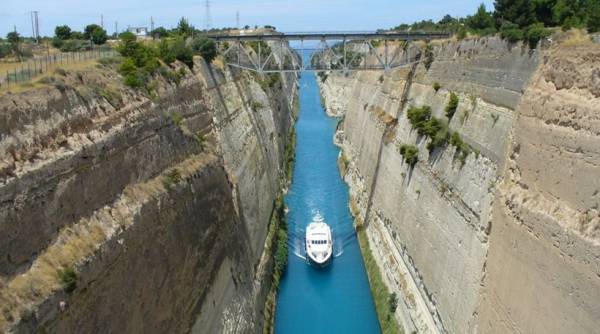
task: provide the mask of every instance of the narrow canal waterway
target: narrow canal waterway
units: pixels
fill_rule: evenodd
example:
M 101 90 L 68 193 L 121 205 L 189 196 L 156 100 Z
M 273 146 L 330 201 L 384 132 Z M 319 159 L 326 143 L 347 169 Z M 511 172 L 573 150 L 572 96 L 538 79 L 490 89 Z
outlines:
M 365 334 L 381 332 L 372 298 L 364 265 L 352 225 L 353 221 L 348 208 L 348 190 L 339 173 L 337 165 L 337 158 L 339 150 L 332 141 L 337 121 L 327 116 L 321 106 L 316 77 L 313 73 L 304 73 L 300 81 L 300 116 L 296 126 L 297 136 L 296 161 L 291 188 L 284 201 L 289 209 L 288 221 L 290 253 L 287 271 L 282 280 L 278 296 L 275 320 L 275 333 L 280 334 L 307 333 L 356 333 Z M 304 259 L 304 229 L 318 213 L 332 227 L 334 235 L 334 252 L 336 256 L 328 267 L 320 269 L 309 266 Z

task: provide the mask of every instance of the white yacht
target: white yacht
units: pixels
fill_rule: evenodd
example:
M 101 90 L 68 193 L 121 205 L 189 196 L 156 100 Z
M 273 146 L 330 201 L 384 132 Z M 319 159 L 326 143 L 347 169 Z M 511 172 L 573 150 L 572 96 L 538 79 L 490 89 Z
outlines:
M 317 215 L 310 224 L 306 227 L 306 236 L 305 243 L 307 258 L 311 263 L 322 267 L 328 264 L 332 257 L 333 251 L 333 241 L 330 227 L 326 224 L 321 216 L 317 214 Z

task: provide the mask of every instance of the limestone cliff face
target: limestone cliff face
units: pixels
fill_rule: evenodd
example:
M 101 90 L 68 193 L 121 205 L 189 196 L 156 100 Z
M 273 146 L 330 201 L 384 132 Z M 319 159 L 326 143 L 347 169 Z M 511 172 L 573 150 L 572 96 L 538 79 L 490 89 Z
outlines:
M 172 65 L 171 76 L 155 75 L 149 93 L 125 88 L 112 65 L 97 65 L 98 69 L 58 72 L 43 85 L 26 92 L 0 96 L 0 278 L 0 330 L 63 332 L 259 332 L 262 327 L 261 309 L 268 288 L 269 256 L 263 252 L 273 200 L 278 190 L 285 144 L 292 120 L 291 110 L 296 93 L 296 77 L 285 74 L 269 86 L 258 76 L 214 66 L 208 67 L 198 58 L 192 70 L 181 64 Z M 64 292 L 57 272 L 64 268 L 75 268 L 77 287 L 71 292 Z
M 328 113 L 345 116 L 337 138 L 342 147 L 345 178 L 351 187 L 352 206 L 359 223 L 364 221 L 370 241 L 387 285 L 404 297 L 396 315 L 406 331 L 463 333 L 518 332 L 552 333 L 576 331 L 590 333 L 600 317 L 596 307 L 600 283 L 598 253 L 598 167 L 600 140 L 598 136 L 598 71 L 600 47 L 588 44 L 577 47 L 557 45 L 533 51 L 524 46 L 507 44 L 496 37 L 458 42 L 433 42 L 433 63 L 426 69 L 424 61 L 385 74 L 364 72 L 347 76 L 331 74 L 320 85 Z M 462 163 L 456 147 L 449 144 L 430 152 L 426 147 L 430 139 L 419 135 L 407 118 L 407 108 L 431 105 L 433 117 L 447 121 L 452 132 L 457 132 L 473 151 Z M 412 168 L 404 160 L 398 149 L 401 144 L 415 145 L 419 150 L 419 162 Z M 459 106 L 450 120 L 444 113 L 452 92 L 459 96 Z M 434 82 L 441 87 L 436 92 Z

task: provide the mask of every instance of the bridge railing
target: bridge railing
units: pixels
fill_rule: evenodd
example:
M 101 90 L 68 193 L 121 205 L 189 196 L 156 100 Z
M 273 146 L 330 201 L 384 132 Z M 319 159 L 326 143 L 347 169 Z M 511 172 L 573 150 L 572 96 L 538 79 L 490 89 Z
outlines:
M 212 34 L 208 34 L 207 37 L 219 41 L 249 41 L 272 40 L 332 40 L 357 39 L 368 39 L 373 40 L 377 39 L 390 40 L 428 40 L 449 38 L 452 34 L 443 32 L 406 32 L 384 31 L 344 31 L 300 32 L 277 32 L 272 32 L 247 33 L 233 34 L 222 33 Z

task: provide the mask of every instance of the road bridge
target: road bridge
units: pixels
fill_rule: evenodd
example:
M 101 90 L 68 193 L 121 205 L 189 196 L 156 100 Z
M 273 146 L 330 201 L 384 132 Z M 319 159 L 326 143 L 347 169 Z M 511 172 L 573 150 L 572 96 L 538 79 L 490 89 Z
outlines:
M 224 54 L 227 64 L 231 66 L 263 73 L 294 72 L 312 71 L 316 72 L 331 71 L 340 71 L 344 72 L 364 70 L 388 70 L 409 65 L 421 59 L 421 49 L 407 47 L 408 43 L 414 41 L 427 41 L 449 38 L 451 34 L 436 32 L 394 32 L 378 31 L 374 32 L 362 31 L 324 32 L 290 32 L 284 33 L 272 31 L 249 33 L 229 33 L 209 34 L 208 38 L 215 40 Z

